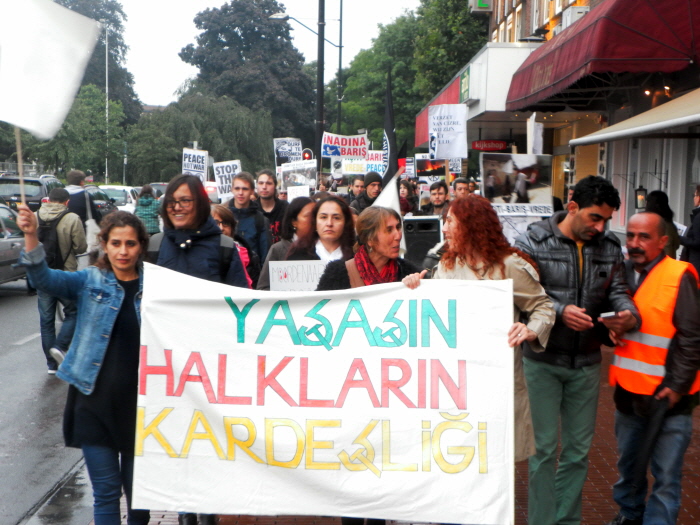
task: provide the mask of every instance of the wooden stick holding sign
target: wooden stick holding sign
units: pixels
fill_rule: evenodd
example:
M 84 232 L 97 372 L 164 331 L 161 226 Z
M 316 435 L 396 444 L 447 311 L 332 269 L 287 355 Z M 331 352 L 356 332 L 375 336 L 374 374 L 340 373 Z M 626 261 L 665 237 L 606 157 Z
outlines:
M 15 126 L 14 128 L 17 152 L 18 162 L 18 171 L 20 183 L 20 201 L 22 205 L 26 204 L 25 193 L 24 181 L 23 166 L 23 157 L 21 137 L 21 131 L 19 127 Z

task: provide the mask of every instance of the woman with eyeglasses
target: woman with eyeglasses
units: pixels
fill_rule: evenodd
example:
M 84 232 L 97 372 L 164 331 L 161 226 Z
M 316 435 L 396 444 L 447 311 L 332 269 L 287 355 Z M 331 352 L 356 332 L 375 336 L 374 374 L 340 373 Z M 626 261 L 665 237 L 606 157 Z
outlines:
M 246 272 L 247 280 L 250 288 L 255 289 L 260 274 L 261 268 L 260 259 L 246 240 L 239 235 L 235 234 L 236 228 L 236 220 L 234 215 L 229 207 L 221 204 L 211 204 L 211 214 L 220 229 L 224 235 L 233 239 Z
M 233 240 L 225 236 L 210 214 L 210 202 L 201 180 L 196 175 L 180 174 L 172 179 L 166 189 L 162 204 L 162 213 L 164 225 L 164 233 L 153 235 L 149 248 L 149 260 L 160 266 L 192 276 L 212 281 L 248 288 L 248 284 L 242 262 Z

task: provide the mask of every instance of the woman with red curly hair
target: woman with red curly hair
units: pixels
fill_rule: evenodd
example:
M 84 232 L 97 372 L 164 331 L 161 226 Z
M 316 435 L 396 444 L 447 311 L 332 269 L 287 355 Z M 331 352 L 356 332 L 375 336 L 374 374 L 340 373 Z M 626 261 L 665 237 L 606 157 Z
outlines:
M 446 241 L 446 249 L 433 275 L 433 279 L 497 280 L 512 279 L 514 291 L 514 323 L 508 333 L 508 344 L 514 347 L 515 395 L 515 460 L 520 461 L 526 459 L 535 452 L 534 439 L 527 388 L 523 372 L 521 345 L 529 345 L 533 351 L 543 351 L 555 319 L 553 305 L 540 283 L 535 263 L 524 253 L 509 245 L 504 235 L 498 217 L 487 198 L 470 194 L 467 198 L 455 199 L 449 208 L 443 230 Z M 403 281 L 410 287 L 415 284 L 415 277 L 411 276 Z

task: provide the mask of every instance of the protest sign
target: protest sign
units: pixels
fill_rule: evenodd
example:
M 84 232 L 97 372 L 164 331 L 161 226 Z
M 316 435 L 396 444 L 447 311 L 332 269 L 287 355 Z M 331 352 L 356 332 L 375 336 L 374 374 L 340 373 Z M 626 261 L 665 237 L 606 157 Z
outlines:
M 287 201 L 292 202 L 295 198 L 300 197 L 307 197 L 310 195 L 310 191 L 311 187 L 307 185 L 302 185 L 300 186 L 287 186 L 285 190 L 288 194 Z
M 491 202 L 499 215 L 520 216 L 547 216 L 553 213 L 551 180 L 551 156 L 545 155 L 490 153 L 481 152 L 480 157 L 482 188 L 481 194 Z
M 429 154 L 415 154 L 415 167 L 416 175 L 420 182 L 431 184 L 440 180 L 445 180 L 448 171 L 447 160 L 441 159 L 433 159 L 429 158 Z
M 380 174 L 380 175 L 384 173 L 385 169 L 383 158 L 383 150 L 368 150 L 368 153 L 366 161 L 366 172 L 374 171 Z
M 269 270 L 270 278 L 270 291 L 315 291 L 321 276 L 326 266 L 327 262 L 316 260 L 299 260 L 297 261 L 271 261 Z
M 463 104 L 444 104 L 429 107 L 429 148 L 433 159 L 468 158 L 467 125 L 467 106 Z
M 199 150 L 183 148 L 182 163 L 182 173 L 197 176 L 203 182 L 207 180 L 208 156 L 208 152 L 204 150 Z
M 277 138 L 273 140 L 274 153 L 275 152 L 276 165 L 279 166 L 285 163 L 300 161 L 302 160 L 302 143 L 300 139 L 294 138 Z
M 233 197 L 232 188 L 233 177 L 237 174 L 241 172 L 241 160 L 231 160 L 233 161 L 217 162 L 213 163 L 214 174 L 218 192 L 221 202 L 226 202 Z
M 333 134 L 328 132 L 324 132 L 322 142 L 322 157 L 337 157 L 359 159 L 365 159 L 369 148 L 369 142 L 366 134 L 348 136 Z
M 222 514 L 351 516 L 440 523 L 513 524 L 513 351 L 507 344 L 507 332 L 513 321 L 512 281 L 427 280 L 415 291 L 397 283 L 333 292 L 261 292 L 201 280 L 147 263 L 144 276 L 133 507 Z
M 310 160 L 308 161 L 302 161 L 286 163 L 281 166 L 282 177 L 281 178 L 281 189 L 288 189 L 293 186 L 305 186 L 313 188 L 315 187 L 317 175 L 317 164 L 316 160 Z
M 362 159 L 342 159 L 342 171 L 343 175 L 350 176 L 364 175 L 367 170 L 367 162 Z

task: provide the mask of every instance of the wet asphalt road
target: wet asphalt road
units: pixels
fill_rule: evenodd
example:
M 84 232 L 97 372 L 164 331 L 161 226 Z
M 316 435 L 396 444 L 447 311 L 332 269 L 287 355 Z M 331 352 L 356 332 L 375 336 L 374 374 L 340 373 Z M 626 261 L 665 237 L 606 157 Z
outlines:
M 64 448 L 61 429 L 62 416 L 67 388 L 63 382 L 47 374 L 45 360 L 41 349 L 36 296 L 27 296 L 25 280 L 0 285 L 0 524 L 15 525 L 24 521 L 68 475 L 81 458 L 80 450 Z

